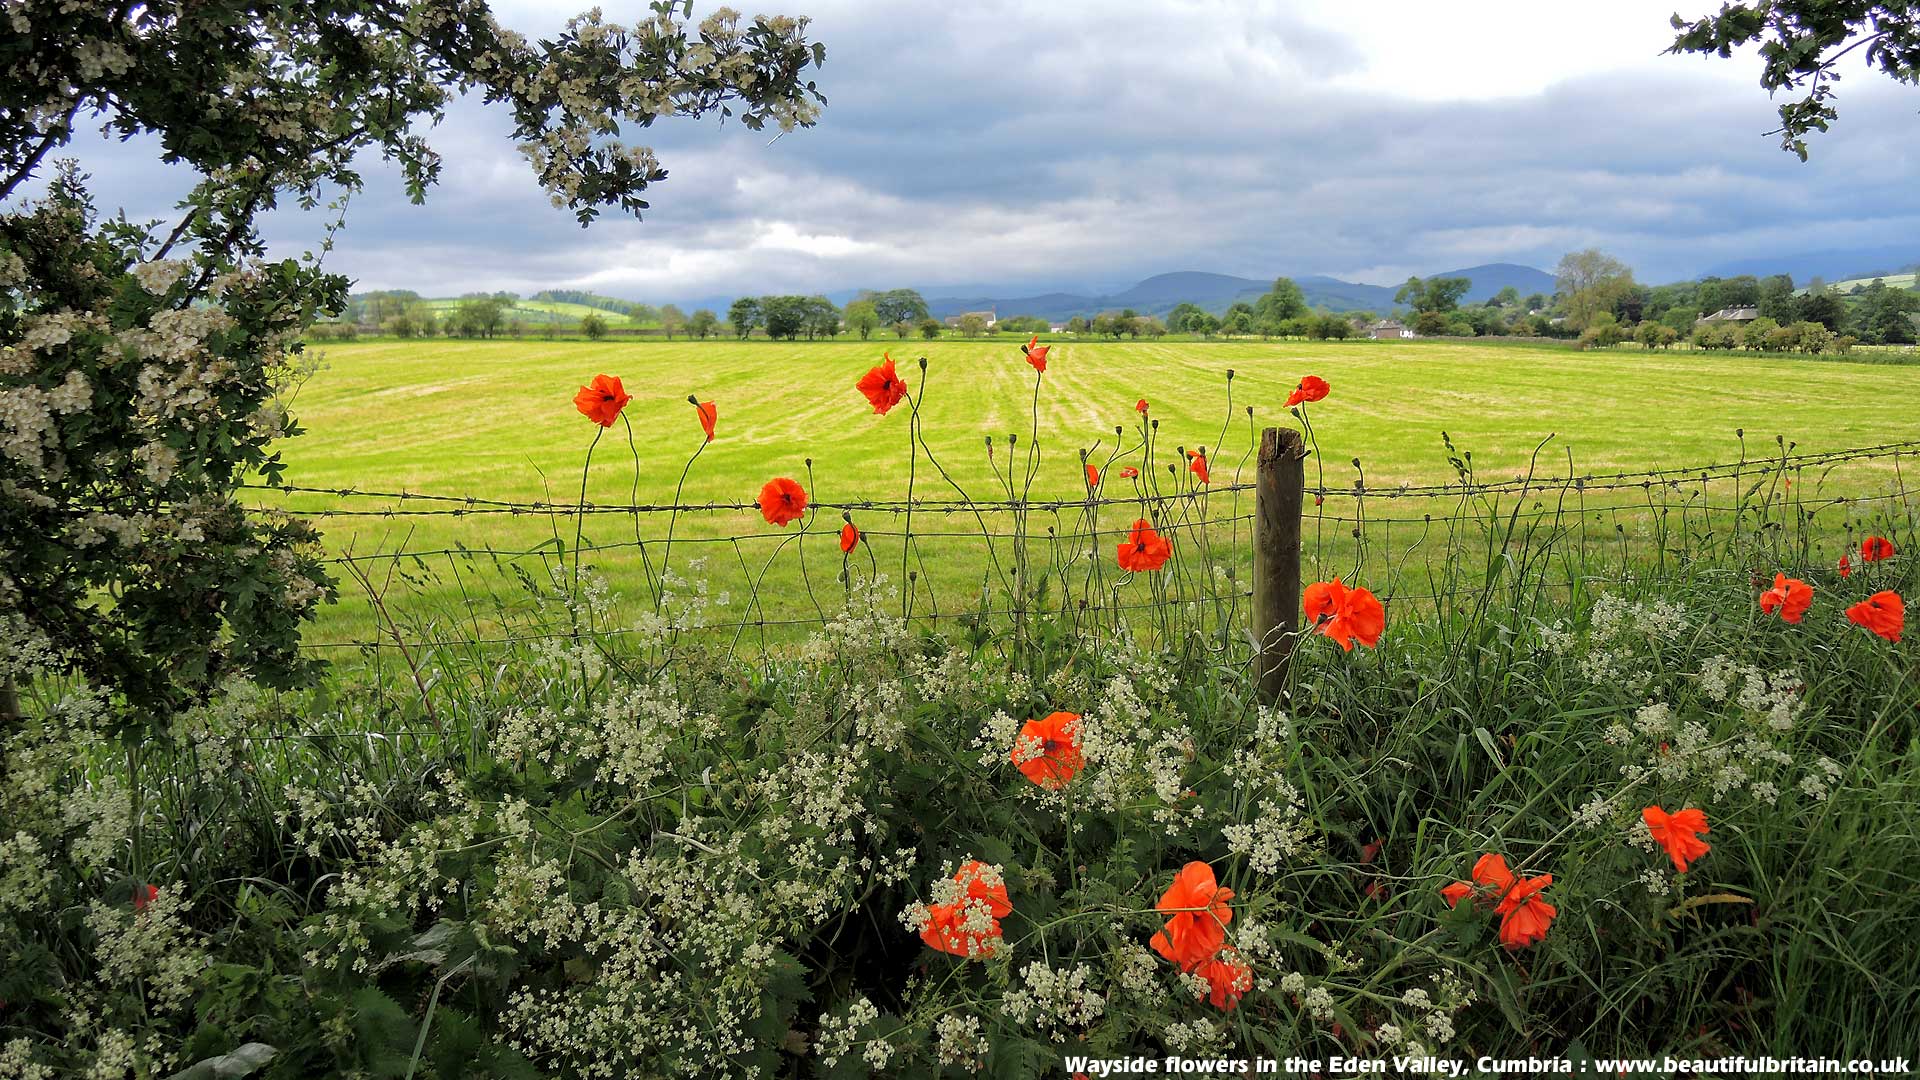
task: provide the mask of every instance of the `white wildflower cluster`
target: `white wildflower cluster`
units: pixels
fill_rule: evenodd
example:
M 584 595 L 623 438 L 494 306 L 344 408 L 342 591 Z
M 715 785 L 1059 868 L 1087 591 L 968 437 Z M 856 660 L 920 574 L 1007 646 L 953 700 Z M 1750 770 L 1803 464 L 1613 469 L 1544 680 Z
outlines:
M 133 812 L 131 791 L 114 774 L 105 774 L 68 792 L 61 806 L 61 828 L 72 835 L 68 843 L 68 857 L 78 868 L 97 870 L 110 867 L 131 834 Z
M 1655 865 L 1648 868 L 1636 879 L 1652 897 L 1659 898 L 1669 895 L 1673 890 L 1674 882 L 1671 876 L 1659 866 Z
M 0 678 L 12 678 L 22 683 L 34 675 L 55 670 L 59 661 L 58 654 L 49 638 L 15 612 L 0 612 Z
M 364 973 L 372 969 L 368 922 L 398 918 L 408 921 L 439 911 L 448 897 L 458 892 L 462 883 L 443 871 L 440 858 L 468 847 L 477 839 L 487 816 L 485 806 L 468 796 L 451 812 L 414 824 L 397 838 L 378 843 L 361 862 L 342 871 L 327 893 L 327 911 L 301 929 L 314 947 L 304 954 L 307 963 Z
M 33 1039 L 23 1036 L 11 1039 L 0 1045 L 0 1078 L 7 1080 L 57 1080 L 53 1067 L 38 1062 Z
M 295 783 L 283 789 L 284 804 L 276 814 L 276 824 L 290 831 L 293 845 L 311 857 L 319 857 L 329 845 L 343 845 L 347 850 L 358 853 L 371 850 L 381 839 L 384 791 L 362 776 L 342 787 L 323 791 Z
M 970 1072 L 977 1072 L 983 1067 L 991 1046 L 982 1033 L 980 1019 L 973 1015 L 951 1013 L 941 1016 L 935 1025 L 935 1050 L 940 1065 L 957 1067 Z
M 1315 1019 L 1328 1020 L 1333 1019 L 1335 1002 L 1331 993 L 1323 986 L 1313 986 L 1303 995 L 1302 1004 Z
M 1616 687 L 1632 694 L 1644 690 L 1651 681 L 1658 665 L 1658 647 L 1679 637 L 1688 625 L 1685 607 L 1667 600 L 1629 601 L 1612 593 L 1599 597 L 1591 611 L 1585 646 L 1577 658 L 1577 670 L 1588 683 Z
M 1016 1023 L 1033 1028 L 1056 1042 L 1064 1042 L 1072 1030 L 1087 1028 L 1105 1012 L 1106 999 L 1092 987 L 1092 971 L 1082 964 L 1069 969 L 1055 969 L 1043 962 L 1035 961 L 1027 964 L 1021 971 L 1022 985 L 1003 994 L 1001 1006 L 1004 1013 Z
M 1230 852 L 1247 856 L 1249 867 L 1257 873 L 1274 874 L 1288 861 L 1304 853 L 1313 835 L 1310 823 L 1305 820 L 1304 805 L 1297 790 L 1289 784 L 1277 784 L 1278 798 L 1260 800 L 1257 814 L 1250 823 L 1238 823 L 1225 826 L 1222 831 Z
M 664 676 L 653 681 L 620 685 L 598 697 L 588 710 L 569 710 L 564 716 L 546 708 L 511 711 L 500 719 L 493 735 L 493 751 L 502 758 L 524 764 L 536 763 L 555 774 L 589 770 L 596 781 L 640 790 L 657 781 L 669 768 L 671 750 L 685 741 L 717 738 L 722 730 L 719 718 L 697 710 L 679 697 L 674 682 Z
M 1208 1051 L 1219 1049 L 1223 1044 L 1225 1034 L 1222 1028 L 1214 1022 L 1204 1017 L 1185 1022 L 1170 1021 L 1161 1029 L 1161 1039 L 1169 1051 L 1179 1054 L 1198 1056 Z
M 1146 1004 L 1155 1006 L 1164 1004 L 1167 999 L 1167 992 L 1160 979 L 1163 966 L 1155 954 L 1134 940 L 1123 937 L 1121 946 L 1117 949 L 1114 958 L 1116 968 L 1114 984 L 1129 996 Z M 1125 927 L 1118 927 L 1119 932 L 1124 933 Z
M 0 914 L 36 912 L 46 904 L 57 880 L 52 862 L 40 840 L 28 832 L 19 831 L 9 838 L 0 838 Z
M 1822 756 L 1803 778 L 1799 786 L 1804 793 L 1816 801 L 1824 801 L 1830 796 L 1832 788 L 1839 782 L 1843 774 L 1843 770 L 1839 763 L 1830 758 Z
M 880 1018 L 880 1010 L 864 994 L 855 998 L 843 1014 L 822 1016 L 816 1041 L 816 1048 L 823 1067 L 833 1068 L 843 1056 L 851 1052 L 865 1029 Z
M 829 665 L 848 672 L 872 677 L 898 673 L 900 655 L 909 643 L 910 637 L 906 622 L 898 615 L 896 595 L 886 587 L 886 577 L 880 575 L 869 581 L 857 582 L 851 587 L 843 604 L 798 650 L 800 659 L 806 663 L 823 666 Z
M 1157 721 L 1128 675 L 1116 674 L 1108 679 L 1092 710 L 1078 721 L 1075 731 L 1085 766 L 1067 790 L 1049 792 L 1032 785 L 1026 789 L 1032 796 L 1063 807 L 1070 797 L 1073 804 L 1108 811 L 1151 806 L 1153 819 L 1171 835 L 1199 812 L 1198 802 L 1187 800 L 1186 768 L 1193 755 L 1190 729 L 1168 718 Z
M 85 922 L 96 938 L 95 950 L 101 979 L 110 986 L 127 987 L 138 981 L 144 989 L 146 998 L 161 1009 L 171 1010 L 187 1005 L 210 962 L 197 934 L 186 924 L 184 916 L 190 906 L 183 898 L 183 890 L 177 887 L 160 887 L 136 906 L 131 895 L 126 902 L 109 905 L 96 900 L 90 906 Z
M 1572 653 L 1577 643 L 1576 635 L 1569 628 L 1564 619 L 1558 619 L 1550 624 L 1537 622 L 1536 627 L 1539 648 L 1543 651 L 1558 656 L 1564 656 Z

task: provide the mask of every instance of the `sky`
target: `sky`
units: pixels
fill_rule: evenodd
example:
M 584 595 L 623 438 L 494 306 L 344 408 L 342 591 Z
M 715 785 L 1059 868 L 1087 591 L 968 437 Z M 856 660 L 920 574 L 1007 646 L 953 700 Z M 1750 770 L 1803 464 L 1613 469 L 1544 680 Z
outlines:
M 1379 284 L 1491 261 L 1552 268 L 1563 252 L 1596 246 L 1628 262 L 1644 282 L 1677 281 L 1732 262 L 1913 243 L 1920 260 L 1920 91 L 1860 70 L 1840 83 L 1839 120 L 1805 165 L 1767 136 L 1777 119 L 1753 57 L 1663 56 L 1671 13 L 1704 14 L 1719 0 L 1614 0 L 1602 5 L 1533 2 L 1124 0 L 950 3 L 769 0 L 762 10 L 809 16 L 829 56 L 815 76 L 828 101 L 819 126 L 778 137 L 703 120 L 665 122 L 642 134 L 669 171 L 643 221 L 610 215 L 586 230 L 548 203 L 508 139 L 505 116 L 464 101 L 429 136 L 447 167 L 424 207 L 408 204 L 394 171 L 373 160 L 328 264 L 366 288 L 412 288 L 427 295 L 572 286 L 656 304 L 751 294 L 917 286 L 932 296 L 1044 290 L 1111 291 L 1158 272 L 1200 270 L 1254 277 L 1319 274 Z M 76 143 L 102 202 L 137 219 L 166 217 L 181 180 L 153 161 L 149 144 Z M 577 3 L 497 2 L 500 22 L 535 35 L 559 29 Z M 283 212 L 266 229 L 276 253 L 295 254 L 318 243 L 321 220 Z M 644 5 L 604 5 L 609 21 L 633 21 Z

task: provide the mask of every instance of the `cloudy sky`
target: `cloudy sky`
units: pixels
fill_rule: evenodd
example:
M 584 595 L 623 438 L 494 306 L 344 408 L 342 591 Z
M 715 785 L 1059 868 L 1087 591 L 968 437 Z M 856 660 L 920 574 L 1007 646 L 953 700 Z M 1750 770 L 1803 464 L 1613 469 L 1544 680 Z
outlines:
M 447 171 L 423 208 L 407 204 L 393 175 L 373 161 L 331 263 L 365 288 L 410 287 L 430 295 L 572 286 L 653 302 L 753 293 L 915 285 L 936 294 L 1009 288 L 1107 290 L 1156 272 L 1192 269 L 1255 276 L 1320 273 L 1376 284 L 1494 260 L 1551 267 L 1566 250 L 1596 245 L 1630 262 L 1644 281 L 1677 280 L 1732 261 L 1913 242 L 1920 260 L 1920 91 L 1856 71 L 1840 86 L 1840 121 L 1804 165 L 1764 135 L 1776 122 L 1753 60 L 1663 56 L 1669 14 L 1717 9 L 1718 0 L 1615 0 L 1603 5 L 1480 0 L 1467 5 L 1398 0 L 1237 3 L 1221 0 L 855 3 L 850 0 L 779 0 L 767 9 L 810 15 L 829 62 L 816 76 L 829 101 L 820 126 L 781 137 L 687 120 L 646 132 L 670 173 L 644 222 L 607 218 L 586 231 L 547 204 L 505 136 L 505 118 L 476 106 L 458 107 L 434 134 Z M 169 184 L 143 146 L 105 147 L 82 147 L 106 202 L 137 216 L 165 217 Z M 557 29 L 577 5 L 509 0 L 497 6 L 503 23 L 536 34 Z M 269 233 L 281 249 L 311 245 L 319 222 L 286 216 Z M 632 22 L 642 5 L 605 4 L 608 19 Z

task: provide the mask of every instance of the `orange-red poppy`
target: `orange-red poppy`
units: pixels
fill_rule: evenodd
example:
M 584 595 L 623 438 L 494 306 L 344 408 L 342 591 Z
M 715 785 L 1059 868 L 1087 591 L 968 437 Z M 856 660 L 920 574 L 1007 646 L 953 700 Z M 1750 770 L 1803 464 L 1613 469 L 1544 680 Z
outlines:
M 1850 557 L 1847 553 L 1843 553 L 1840 558 L 1838 564 L 1838 571 L 1840 576 L 1844 579 L 1850 577 L 1852 572 L 1852 565 Z
M 690 398 L 697 410 L 699 419 L 707 442 L 714 441 L 717 418 L 717 404 L 711 401 L 703 402 Z
M 1771 614 L 1777 611 L 1783 621 L 1796 624 L 1801 622 L 1813 599 L 1813 589 L 1803 580 L 1786 578 L 1783 573 L 1776 573 L 1773 587 L 1762 594 L 1759 600 L 1760 609 L 1765 613 Z
M 589 385 L 581 387 L 574 399 L 577 409 L 584 415 L 604 428 L 611 427 L 626 404 L 631 400 L 631 396 L 625 393 L 619 378 L 603 374 L 596 374 Z
M 1149 410 L 1149 404 L 1146 398 L 1140 398 L 1136 404 L 1136 411 L 1143 415 L 1147 414 Z
M 883 362 L 869 370 L 856 384 L 856 388 L 867 398 L 876 414 L 884 415 L 905 397 L 906 389 L 904 382 L 900 379 L 889 353 L 883 353 Z
M 1159 570 L 1172 555 L 1171 541 L 1158 534 L 1149 520 L 1142 518 L 1134 523 L 1125 539 L 1118 545 L 1117 560 L 1120 568 L 1129 572 L 1146 572 Z
M 991 956 L 1002 936 L 1000 920 L 1013 912 L 1004 879 L 991 867 L 976 860 L 962 865 L 952 879 L 963 888 L 959 898 L 951 902 L 929 905 L 927 921 L 921 931 L 922 940 L 933 949 L 968 958 Z
M 158 898 L 159 890 L 156 886 L 150 885 L 136 886 L 132 899 L 133 906 L 136 911 L 142 911 L 152 902 Z
M 1848 620 L 1893 643 L 1900 642 L 1904 626 L 1904 604 L 1900 594 L 1891 590 L 1883 590 L 1848 608 L 1846 614 Z
M 1140 474 L 1138 469 L 1130 466 L 1121 468 L 1119 475 L 1122 479 L 1130 479 L 1137 478 Z
M 1087 485 L 1090 489 L 1098 487 L 1100 480 L 1100 472 L 1092 463 L 1086 463 L 1085 468 Z
M 768 523 L 783 527 L 803 516 L 808 502 L 807 493 L 801 485 L 790 478 L 780 477 L 767 482 L 760 491 L 758 502 L 763 516 Z
M 1050 346 L 1038 346 L 1037 341 L 1037 335 L 1033 335 L 1028 343 L 1022 346 L 1022 350 L 1026 357 L 1028 363 L 1038 372 L 1045 372 L 1047 363 L 1047 356 Z
M 1204 448 L 1186 452 L 1189 459 L 1189 471 L 1193 473 L 1202 484 L 1210 484 L 1210 472 Z
M 1538 898 L 1538 894 L 1553 883 L 1552 874 L 1517 880 L 1499 854 L 1486 853 L 1473 865 L 1472 876 L 1478 889 L 1463 882 L 1456 882 L 1440 890 L 1452 907 L 1461 899 L 1478 892 L 1485 902 L 1492 902 L 1494 914 L 1502 917 L 1498 937 L 1509 948 L 1525 947 L 1542 940 L 1557 912 L 1557 907 Z
M 1316 402 L 1322 400 L 1329 394 L 1330 386 L 1325 380 L 1317 376 L 1310 375 L 1302 378 L 1296 388 L 1285 401 L 1285 406 L 1290 407 L 1306 402 Z
M 1885 537 L 1877 536 L 1868 536 L 1861 542 L 1861 554 L 1863 562 L 1873 562 L 1890 558 L 1897 552 L 1893 543 Z
M 1667 853 L 1678 871 L 1686 872 L 1691 862 L 1706 854 L 1711 846 L 1697 837 L 1710 831 L 1705 813 L 1697 808 L 1688 808 L 1669 814 L 1656 804 L 1645 808 L 1642 816 L 1651 836 Z
M 1065 712 L 1055 712 L 1040 720 L 1029 720 L 1023 725 L 1010 756 L 1020 771 L 1033 783 L 1050 790 L 1058 790 L 1066 786 L 1084 765 L 1078 734 L 1079 715 Z
M 1384 609 L 1378 599 L 1367 588 L 1349 588 L 1337 577 L 1330 582 L 1315 582 L 1303 591 L 1303 607 L 1307 618 L 1325 635 L 1341 644 L 1343 650 L 1350 651 L 1355 641 L 1370 648 L 1375 647 L 1384 628 Z
M 1194 973 L 1208 983 L 1208 999 L 1214 1007 L 1227 1011 L 1234 1009 L 1240 997 L 1252 988 L 1252 967 L 1239 961 L 1237 951 L 1227 946 L 1217 955 L 1202 962 L 1194 968 Z
M 840 549 L 845 553 L 849 553 L 856 547 L 860 540 L 861 534 L 857 527 L 849 521 L 843 525 L 839 539 Z
M 1228 904 L 1234 894 L 1232 890 L 1218 886 L 1212 866 L 1204 862 L 1192 860 L 1181 869 L 1156 906 L 1156 911 L 1170 916 L 1163 928 L 1150 939 L 1150 945 L 1157 953 L 1185 970 L 1191 970 L 1218 955 L 1224 943 L 1226 925 L 1231 922 L 1232 912 Z

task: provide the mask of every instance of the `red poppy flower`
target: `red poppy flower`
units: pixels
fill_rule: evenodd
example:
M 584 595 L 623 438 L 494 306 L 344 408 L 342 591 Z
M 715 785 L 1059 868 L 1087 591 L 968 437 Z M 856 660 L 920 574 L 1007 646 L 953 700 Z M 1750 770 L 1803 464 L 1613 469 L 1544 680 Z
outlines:
M 611 427 L 626 404 L 631 400 L 631 396 L 625 393 L 619 378 L 603 374 L 597 374 L 589 385 L 581 387 L 574 399 L 577 409 L 584 415 L 604 428 Z
M 850 553 L 860 541 L 861 533 L 851 522 L 846 522 L 840 532 L 840 549 L 845 553 Z
M 142 911 L 159 896 L 159 889 L 151 884 L 143 886 L 136 886 L 132 899 L 132 904 L 136 911 Z
M 1891 541 L 1884 537 L 1876 536 L 1870 536 L 1863 539 L 1861 546 L 1862 562 L 1873 562 L 1891 558 L 1896 552 L 1895 547 Z
M 1320 377 L 1310 375 L 1302 378 L 1297 387 L 1285 401 L 1285 406 L 1290 407 L 1306 402 L 1316 402 L 1322 400 L 1328 395 L 1330 388 L 1328 383 Z
M 1340 643 L 1344 651 L 1351 651 L 1354 640 L 1370 648 L 1375 647 L 1384 628 L 1384 608 L 1368 588 L 1347 588 L 1337 576 L 1333 581 L 1312 583 L 1303 592 L 1303 606 L 1306 615 L 1323 634 Z
M 1181 869 L 1156 906 L 1157 911 L 1170 916 L 1165 926 L 1150 939 L 1150 945 L 1157 953 L 1186 971 L 1216 957 L 1224 943 L 1226 926 L 1233 916 L 1228 902 L 1234 895 L 1232 890 L 1218 886 L 1212 866 L 1204 862 L 1192 861 Z
M 1813 588 L 1800 579 L 1790 579 L 1777 572 L 1773 587 L 1762 594 L 1758 602 L 1762 611 L 1772 615 L 1776 610 L 1785 622 L 1797 624 L 1801 622 L 1813 599 Z
M 873 407 L 874 413 L 884 415 L 905 397 L 906 389 L 904 382 L 899 378 L 889 353 L 883 353 L 883 362 L 869 370 L 856 384 L 856 388 L 864 394 Z
M 1193 473 L 1203 485 L 1210 483 L 1210 472 L 1204 448 L 1198 450 L 1186 452 L 1189 458 L 1189 471 Z
M 1900 642 L 1904 624 L 1904 604 L 1900 594 L 1889 589 L 1874 594 L 1865 600 L 1849 607 L 1845 612 L 1848 620 L 1893 643 Z
M 1840 576 L 1844 579 L 1850 577 L 1852 572 L 1852 567 L 1851 560 L 1848 554 L 1843 553 L 1838 562 L 1838 569 Z
M 1100 479 L 1100 471 L 1093 465 L 1088 462 L 1085 466 L 1087 485 L 1090 489 L 1095 488 L 1099 485 Z
M 1037 346 L 1037 335 L 1033 335 L 1027 345 L 1022 346 L 1022 350 L 1026 357 L 1028 363 L 1038 372 L 1045 372 L 1047 363 L 1047 356 L 1050 346 Z
M 1653 839 L 1666 850 L 1678 871 L 1688 871 L 1690 862 L 1699 858 L 1710 850 L 1710 845 L 1698 839 L 1697 835 L 1709 833 L 1708 821 L 1703 811 L 1695 808 L 1684 809 L 1669 815 L 1660 807 L 1656 805 L 1644 808 L 1642 817 Z
M 1077 732 L 1080 716 L 1065 712 L 1055 712 L 1041 720 L 1030 720 L 1024 724 L 1010 756 L 1020 771 L 1033 783 L 1050 790 L 1058 790 L 1067 785 L 1084 765 Z
M 929 905 L 927 921 L 921 931 L 922 940 L 933 949 L 968 958 L 991 956 L 1002 936 L 1000 920 L 1013 912 L 1004 880 L 994 868 L 978 861 L 968 861 L 955 874 L 952 880 L 962 888 L 958 897 L 950 902 Z
M 706 442 L 714 441 L 717 418 L 717 404 L 711 401 L 707 402 L 699 402 L 695 399 L 693 402 L 697 410 L 700 422 L 705 434 Z
M 1139 519 L 1133 525 L 1126 539 L 1118 545 L 1117 560 L 1120 568 L 1129 572 L 1146 572 L 1159 570 L 1172 554 L 1171 542 L 1156 531 L 1148 519 Z
M 1229 946 L 1214 957 L 1204 961 L 1194 968 L 1194 973 L 1208 983 L 1208 999 L 1214 1007 L 1227 1011 L 1234 1009 L 1240 997 L 1252 988 L 1252 966 L 1238 961 L 1236 951 Z
M 1137 412 L 1143 415 L 1147 414 L 1149 410 L 1148 400 L 1143 398 L 1138 400 L 1135 407 Z
M 1123 479 L 1129 479 L 1136 478 L 1140 475 L 1138 469 L 1133 467 L 1123 467 L 1118 475 Z
M 1494 904 L 1493 911 L 1502 918 L 1499 933 L 1502 943 L 1510 948 L 1524 947 L 1542 940 L 1557 912 L 1557 907 L 1538 898 L 1538 893 L 1552 884 L 1552 874 L 1517 880 L 1499 854 L 1486 853 L 1474 864 L 1472 876 L 1479 890 L 1463 882 L 1456 882 L 1441 890 L 1451 906 L 1476 891 Z
M 789 523 L 802 517 L 808 502 L 807 493 L 801 485 L 790 478 L 778 477 L 764 485 L 759 495 L 758 502 L 764 518 L 767 522 L 784 528 Z

